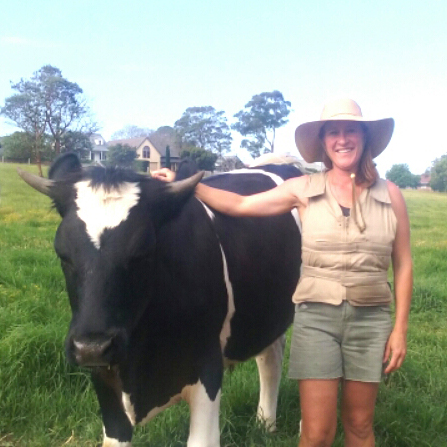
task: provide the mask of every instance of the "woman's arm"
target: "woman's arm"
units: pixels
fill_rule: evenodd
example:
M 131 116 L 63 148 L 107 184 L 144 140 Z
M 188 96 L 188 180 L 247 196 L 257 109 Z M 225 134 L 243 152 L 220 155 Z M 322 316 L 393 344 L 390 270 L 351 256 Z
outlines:
M 307 199 L 300 198 L 301 194 L 308 182 L 308 175 L 287 180 L 280 185 L 268 191 L 252 195 L 245 196 L 215 188 L 199 183 L 196 188 L 196 197 L 203 202 L 218 211 L 227 214 L 235 216 L 262 216 L 280 214 L 291 211 L 293 208 L 307 205 Z M 168 182 L 175 180 L 175 173 L 166 168 L 152 172 L 152 177 Z
M 287 180 L 278 186 L 265 192 L 246 196 L 210 187 L 201 183 L 196 186 L 196 197 L 206 204 L 220 212 L 234 216 L 263 216 L 280 214 L 288 212 L 297 207 L 306 206 L 304 200 L 299 198 L 300 194 L 308 180 L 308 176 L 304 176 Z
M 389 373 L 398 369 L 402 364 L 406 356 L 407 342 L 407 333 L 413 285 L 413 275 L 410 242 L 410 225 L 407 211 L 404 199 L 401 192 L 397 186 L 390 182 L 387 182 L 391 200 L 392 207 L 397 219 L 397 228 L 395 240 L 393 246 L 392 259 L 394 278 L 395 300 L 395 321 L 394 328 L 389 338 L 386 348 L 383 362 L 390 361 L 384 373 Z

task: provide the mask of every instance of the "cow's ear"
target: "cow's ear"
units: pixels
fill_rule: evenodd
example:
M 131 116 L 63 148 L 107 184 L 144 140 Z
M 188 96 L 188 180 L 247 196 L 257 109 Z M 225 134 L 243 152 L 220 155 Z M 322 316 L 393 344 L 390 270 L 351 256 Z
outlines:
M 74 174 L 78 174 L 82 172 L 82 167 L 78 156 L 74 153 L 65 153 L 58 157 L 53 163 L 49 171 L 48 175 L 50 179 L 55 180 L 62 180 Z

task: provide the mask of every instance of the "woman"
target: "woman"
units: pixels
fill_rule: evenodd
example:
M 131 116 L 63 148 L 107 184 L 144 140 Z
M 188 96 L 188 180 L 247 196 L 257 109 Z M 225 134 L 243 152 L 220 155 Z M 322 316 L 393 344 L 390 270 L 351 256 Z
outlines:
M 383 151 L 391 139 L 395 121 L 390 118 L 373 121 L 365 120 L 358 105 L 353 100 L 341 99 L 325 105 L 320 120 L 301 124 L 296 131 L 296 145 L 306 162 L 325 162 L 326 172 L 288 180 L 272 190 L 250 196 L 241 196 L 199 184 L 196 189 L 196 197 L 221 212 L 237 216 L 259 216 L 285 213 L 297 207 L 302 223 L 302 274 L 293 298 L 296 308 L 291 350 L 289 376 L 299 380 L 302 425 L 299 447 L 330 446 L 335 436 L 337 417 L 337 400 L 339 385 L 342 391 L 341 410 L 346 447 L 374 446 L 373 420 L 376 398 L 381 377 L 398 369 L 403 363 L 406 353 L 406 339 L 412 288 L 412 270 L 409 221 L 403 196 L 393 183 L 378 178 L 373 159 Z M 392 328 L 389 306 L 393 296 L 387 282 L 387 271 L 391 260 L 394 276 L 395 322 Z M 172 174 L 164 170 L 154 173 L 157 178 L 172 180 Z

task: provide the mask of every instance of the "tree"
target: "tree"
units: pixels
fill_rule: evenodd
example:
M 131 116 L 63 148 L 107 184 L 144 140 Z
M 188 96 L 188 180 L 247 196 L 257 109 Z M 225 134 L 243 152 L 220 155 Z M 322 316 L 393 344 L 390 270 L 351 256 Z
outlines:
M 182 151 L 180 154 L 181 159 L 188 157 L 192 159 L 196 162 L 198 169 L 208 171 L 214 171 L 215 167 L 215 163 L 218 157 L 218 156 L 210 151 L 195 147 L 191 147 Z
M 28 134 L 33 135 L 32 150 L 33 148 L 33 159 L 37 162 L 39 169 L 39 174 L 42 176 L 40 161 L 41 152 L 43 148 L 43 138 L 47 125 L 47 121 L 45 108 L 45 104 L 42 98 L 40 90 L 34 81 L 26 81 L 22 79 L 19 83 L 11 84 L 12 89 L 17 91 L 17 93 L 6 99 L 5 104 L 1 109 L 0 113 L 9 119 L 19 128 Z
M 165 165 L 166 168 L 171 169 L 171 162 L 170 153 L 170 149 L 169 145 L 167 146 L 166 147 Z
M 387 171 L 385 177 L 394 183 L 401 188 L 408 188 L 406 187 L 416 188 L 419 182 L 420 176 L 411 173 L 407 164 L 396 164 L 391 167 L 389 171 Z
M 113 166 L 127 167 L 131 167 L 136 157 L 136 153 L 135 148 L 131 148 L 129 145 L 118 144 L 110 147 L 109 148 L 107 159 L 107 164 Z
M 82 158 L 83 152 L 92 150 L 92 144 L 90 140 L 91 133 L 86 133 L 79 131 L 70 131 L 72 130 L 66 132 L 62 138 L 61 143 L 61 152 L 75 152 L 79 154 Z
M 113 133 L 111 139 L 113 140 L 128 139 L 142 137 L 148 137 L 154 132 L 150 129 L 145 127 L 140 127 L 133 125 L 127 125 L 120 130 Z
M 17 131 L 10 135 L 2 138 L 3 155 L 7 158 L 13 159 L 17 161 L 26 161 L 29 159 L 34 159 L 33 147 L 35 142 L 35 136 L 30 133 Z M 41 148 L 44 158 L 49 158 L 51 150 L 51 146 L 47 138 L 44 138 Z
M 447 153 L 439 158 L 434 160 L 432 164 L 431 172 L 430 173 L 431 177 L 430 182 L 430 186 L 434 191 L 445 192 L 447 191 Z
M 50 65 L 47 65 L 38 70 L 36 79 L 45 100 L 45 108 L 48 127 L 54 139 L 54 146 L 56 155 L 61 153 L 62 140 L 66 132 L 70 129 L 77 131 L 92 133 L 98 130 L 98 125 L 94 123 L 85 99 L 82 95 L 83 91 L 77 83 L 73 83 L 62 77 L 62 73 L 59 69 Z
M 1 108 L 1 113 L 11 120 L 15 125 L 26 132 L 32 133 L 35 137 L 34 151 L 38 159 L 42 137 L 47 130 L 52 135 L 55 154 L 59 154 L 61 150 L 63 137 L 68 130 L 91 132 L 98 130 L 98 126 L 93 121 L 81 88 L 76 84 L 65 79 L 59 69 L 50 65 L 45 65 L 28 80 L 21 79 L 18 83 L 11 83 L 11 88 L 17 92 L 5 100 L 5 105 Z
M 180 119 L 175 122 L 174 128 L 180 136 L 183 147 L 193 147 L 214 152 L 221 156 L 224 152 L 228 152 L 231 148 L 232 136 L 223 111 L 216 111 L 214 107 L 210 106 L 194 107 L 187 108 Z
M 248 136 L 252 139 L 243 139 L 240 146 L 247 149 L 254 158 L 260 156 L 261 150 L 265 153 L 274 151 L 276 129 L 283 126 L 288 122 L 287 118 L 290 112 L 291 102 L 285 101 L 281 92 L 275 90 L 271 92 L 265 92 L 253 96 L 251 100 L 245 105 L 245 108 L 234 115 L 239 120 L 231 127 L 243 136 Z

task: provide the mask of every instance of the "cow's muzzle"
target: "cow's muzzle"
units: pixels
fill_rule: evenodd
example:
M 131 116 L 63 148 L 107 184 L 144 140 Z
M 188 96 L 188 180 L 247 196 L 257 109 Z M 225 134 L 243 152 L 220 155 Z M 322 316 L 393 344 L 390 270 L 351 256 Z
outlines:
M 98 335 L 79 338 L 73 338 L 69 344 L 69 358 L 75 363 L 80 366 L 89 367 L 108 367 L 120 363 L 123 357 L 124 347 L 124 340 L 117 334 L 112 336 Z

